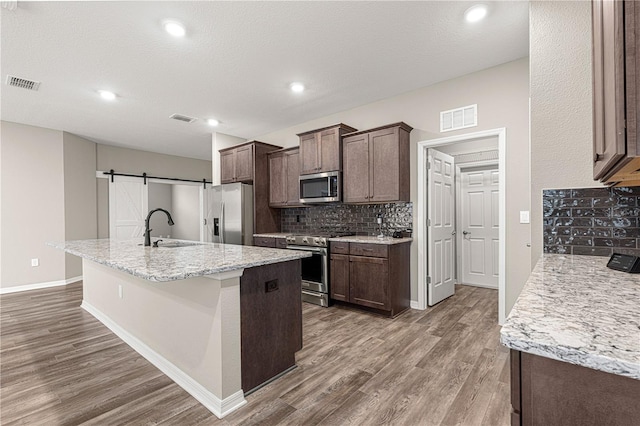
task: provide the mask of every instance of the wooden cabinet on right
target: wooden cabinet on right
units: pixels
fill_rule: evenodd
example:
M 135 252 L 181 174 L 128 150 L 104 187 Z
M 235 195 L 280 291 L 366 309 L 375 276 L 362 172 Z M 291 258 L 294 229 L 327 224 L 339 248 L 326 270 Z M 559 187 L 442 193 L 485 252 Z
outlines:
M 515 350 L 511 350 L 511 426 L 530 425 L 578 425 L 585 426 L 614 425 L 623 426 L 637 424 L 640 418 L 640 381 L 634 379 Z
M 330 295 L 332 300 L 346 302 L 370 308 L 393 317 L 409 308 L 410 302 L 409 251 L 411 242 L 387 245 L 360 243 L 330 242 Z
M 334 171 L 338 171 L 342 169 L 341 149 L 341 143 L 342 135 L 349 132 L 354 132 L 356 129 L 342 123 L 336 125 L 303 133 L 299 134 L 300 142 L 300 165 L 299 174 L 303 175 Z
M 640 84 L 640 2 L 632 0 L 617 1 L 603 0 L 593 0 L 592 4 L 593 30 L 593 110 L 594 148 L 593 165 L 594 179 L 610 184 L 619 183 L 626 186 L 640 185 L 640 138 L 638 132 L 640 117 L 639 96 Z
M 410 182 L 409 135 L 413 128 L 401 122 L 369 130 L 346 134 L 343 140 L 343 203 L 373 203 L 403 201 L 409 201 L 410 195 Z

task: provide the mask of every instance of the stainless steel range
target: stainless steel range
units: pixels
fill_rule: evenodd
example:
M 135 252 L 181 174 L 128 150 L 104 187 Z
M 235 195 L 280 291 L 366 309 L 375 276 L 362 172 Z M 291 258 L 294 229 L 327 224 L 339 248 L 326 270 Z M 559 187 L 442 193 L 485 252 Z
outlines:
M 314 304 L 325 307 L 329 307 L 329 238 L 340 236 L 352 235 L 352 233 L 332 233 L 334 234 L 300 235 L 291 235 L 286 237 L 287 245 L 287 249 L 306 251 L 312 253 L 312 257 L 302 259 L 302 300 Z

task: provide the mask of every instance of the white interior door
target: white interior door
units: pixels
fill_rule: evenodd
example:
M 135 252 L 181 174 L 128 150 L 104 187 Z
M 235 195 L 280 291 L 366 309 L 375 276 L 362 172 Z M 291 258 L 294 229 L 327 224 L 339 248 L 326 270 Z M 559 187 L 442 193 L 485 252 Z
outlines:
M 489 170 L 470 171 L 461 173 L 462 233 L 462 254 L 461 259 L 462 283 L 494 288 L 498 288 L 499 270 L 499 173 L 497 169 Z
M 121 240 L 142 237 L 144 233 L 146 216 L 148 212 L 148 186 L 144 184 L 142 179 L 119 176 L 114 176 L 113 182 L 109 182 L 109 235 L 111 239 Z
M 433 149 L 428 149 L 429 164 L 428 175 L 428 274 L 428 305 L 432 306 L 448 297 L 452 296 L 455 292 L 454 265 L 455 208 L 454 175 L 455 170 L 453 157 Z

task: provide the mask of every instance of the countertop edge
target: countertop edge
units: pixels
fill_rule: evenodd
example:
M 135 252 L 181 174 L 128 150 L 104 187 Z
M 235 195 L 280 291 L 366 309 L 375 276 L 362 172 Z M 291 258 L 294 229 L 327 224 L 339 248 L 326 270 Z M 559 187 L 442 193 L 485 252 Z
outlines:
M 640 380 L 640 364 L 622 361 L 602 355 L 596 355 L 572 348 L 565 348 L 560 345 L 551 345 L 514 338 L 505 334 L 501 330 L 500 337 L 500 343 L 507 348 L 568 363 L 579 366 L 633 379 Z

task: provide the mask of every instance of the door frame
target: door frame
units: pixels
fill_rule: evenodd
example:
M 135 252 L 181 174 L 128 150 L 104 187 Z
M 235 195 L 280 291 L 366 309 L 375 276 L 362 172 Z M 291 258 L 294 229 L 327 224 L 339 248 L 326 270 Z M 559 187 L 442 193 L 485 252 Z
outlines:
M 499 268 L 498 303 L 499 325 L 505 322 L 506 279 L 506 153 L 506 127 L 441 138 L 417 142 L 417 183 L 418 188 L 416 236 L 418 247 L 418 309 L 427 309 L 427 271 L 426 258 L 428 245 L 426 220 L 427 212 L 427 191 L 428 187 L 426 170 L 428 154 L 428 149 L 464 141 L 470 141 L 492 137 L 498 137 L 499 197 L 499 210 L 500 214 L 499 225 Z

